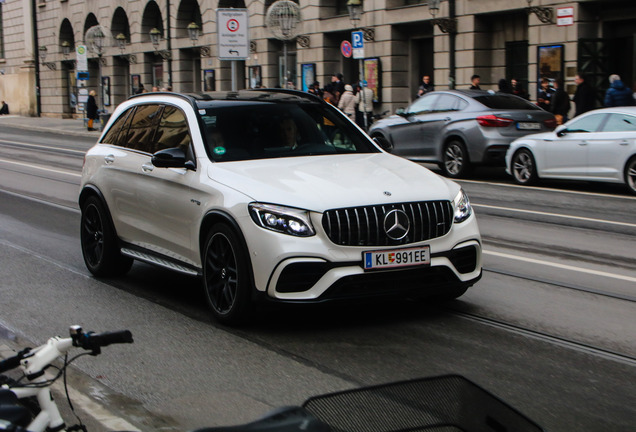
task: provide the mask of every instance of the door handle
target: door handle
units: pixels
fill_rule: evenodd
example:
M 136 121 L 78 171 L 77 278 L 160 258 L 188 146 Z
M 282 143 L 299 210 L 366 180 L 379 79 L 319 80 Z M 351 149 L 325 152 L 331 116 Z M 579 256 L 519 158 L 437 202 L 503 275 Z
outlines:
M 112 154 L 104 157 L 104 161 L 108 164 L 110 164 L 114 162 L 115 160 L 114 154 L 113 156 Z
M 146 163 L 142 165 L 142 170 L 145 172 L 149 172 L 153 171 L 154 167 L 153 165 L 149 163 Z
M 621 146 L 625 146 L 629 145 L 629 142 L 625 140 L 623 141 L 621 141 L 620 144 Z
M 585 146 L 589 143 L 586 141 L 582 141 L 577 145 L 581 146 Z
M 443 121 L 447 122 L 451 121 L 451 118 L 449 117 L 447 117 L 443 119 L 445 120 Z

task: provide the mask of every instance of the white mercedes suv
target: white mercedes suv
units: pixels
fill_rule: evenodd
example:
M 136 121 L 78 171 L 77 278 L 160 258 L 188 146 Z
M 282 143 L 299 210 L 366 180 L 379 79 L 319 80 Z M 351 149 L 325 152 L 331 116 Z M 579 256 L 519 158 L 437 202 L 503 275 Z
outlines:
M 259 299 L 288 302 L 310 302 L 380 296 L 452 299 L 461 295 L 481 277 L 481 237 L 470 203 L 460 186 L 411 161 L 386 153 L 336 108 L 309 94 L 282 89 L 198 94 L 150 93 L 134 96 L 117 107 L 97 144 L 86 153 L 80 192 L 82 254 L 87 267 L 97 277 L 112 277 L 127 273 L 135 259 L 191 275 L 199 275 L 213 315 L 222 323 L 235 324 L 249 318 L 251 306 Z

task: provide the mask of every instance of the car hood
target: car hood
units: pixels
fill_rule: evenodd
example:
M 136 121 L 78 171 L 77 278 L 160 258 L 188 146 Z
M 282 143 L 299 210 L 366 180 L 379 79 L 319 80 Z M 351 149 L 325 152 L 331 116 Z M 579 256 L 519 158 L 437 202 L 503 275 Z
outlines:
M 238 191 L 256 201 L 291 206 L 321 212 L 328 209 L 378 204 L 432 200 L 452 200 L 460 189 L 459 185 L 435 174 L 418 164 L 399 157 L 384 153 L 376 154 L 299 157 L 218 163 L 210 165 L 207 175 L 213 180 Z

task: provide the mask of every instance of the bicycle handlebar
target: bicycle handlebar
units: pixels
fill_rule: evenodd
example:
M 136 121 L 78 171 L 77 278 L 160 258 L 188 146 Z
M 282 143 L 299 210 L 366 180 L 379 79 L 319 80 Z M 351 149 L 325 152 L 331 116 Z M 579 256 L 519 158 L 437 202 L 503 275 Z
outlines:
M 30 348 L 25 348 L 25 349 L 17 353 L 15 356 L 9 357 L 1 361 L 0 362 L 0 374 L 10 370 L 20 366 L 20 362 L 30 350 Z
M 120 330 L 122 331 L 106 332 L 97 334 L 93 332 L 81 333 L 75 335 L 71 335 L 74 341 L 74 346 L 82 347 L 87 350 L 99 351 L 99 348 L 113 344 L 128 343 L 134 343 L 132 333 L 128 330 Z

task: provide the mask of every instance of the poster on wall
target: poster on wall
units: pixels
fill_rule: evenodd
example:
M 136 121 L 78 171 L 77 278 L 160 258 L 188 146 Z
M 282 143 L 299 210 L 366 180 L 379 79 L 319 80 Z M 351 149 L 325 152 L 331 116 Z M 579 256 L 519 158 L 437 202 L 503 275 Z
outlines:
M 364 61 L 364 78 L 367 83 L 367 85 L 373 92 L 374 96 L 373 103 L 381 103 L 381 64 L 379 58 L 365 58 Z
M 110 106 L 111 104 L 111 94 L 110 81 L 110 77 L 106 76 L 102 78 L 102 97 L 103 105 L 106 106 Z
M 214 91 L 216 90 L 215 85 L 215 70 L 211 69 L 209 69 L 204 71 L 204 91 Z
M 140 79 L 140 75 L 134 74 L 135 75 L 131 75 L 131 94 L 138 94 L 140 90 L 140 85 L 141 81 Z
M 306 63 L 301 65 L 302 81 L 301 86 L 303 91 L 307 92 L 312 85 L 316 80 L 316 63 L 310 63 L 308 64 Z
M 248 69 L 249 84 L 249 88 L 260 88 L 262 87 L 262 83 L 261 66 L 256 65 L 258 66 L 249 66 Z
M 538 63 L 538 67 L 537 88 L 540 89 L 542 79 L 547 79 L 550 83 L 550 88 L 557 79 L 564 79 L 564 45 L 551 45 L 549 46 L 539 46 L 537 55 Z

